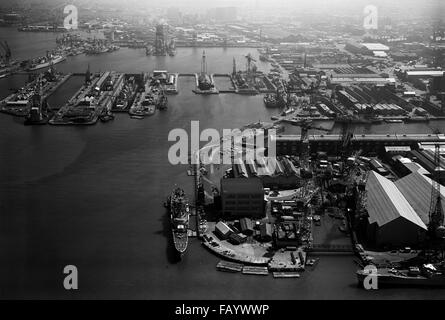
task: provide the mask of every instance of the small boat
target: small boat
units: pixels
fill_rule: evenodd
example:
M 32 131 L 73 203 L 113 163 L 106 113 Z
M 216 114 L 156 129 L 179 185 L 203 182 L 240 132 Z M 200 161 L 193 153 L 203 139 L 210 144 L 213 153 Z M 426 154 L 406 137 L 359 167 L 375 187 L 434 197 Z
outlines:
M 388 119 L 384 120 L 386 123 L 403 123 L 403 120 L 399 119 Z
M 112 120 L 114 120 L 114 118 L 115 118 L 113 114 L 109 113 L 99 116 L 100 121 L 103 122 L 108 122 Z
M 28 71 L 33 71 L 48 67 L 57 64 L 66 60 L 66 57 L 61 55 L 57 55 L 53 56 L 51 55 L 47 55 L 49 56 L 39 58 L 35 60 L 27 70 Z

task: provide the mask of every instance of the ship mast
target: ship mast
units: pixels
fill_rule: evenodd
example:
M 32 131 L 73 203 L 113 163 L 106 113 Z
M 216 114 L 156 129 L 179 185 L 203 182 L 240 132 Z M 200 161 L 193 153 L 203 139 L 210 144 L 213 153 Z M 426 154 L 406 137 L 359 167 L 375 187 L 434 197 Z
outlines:
M 232 75 L 235 76 L 236 74 L 236 61 L 234 56 L 233 59 L 233 68 Z
M 207 66 L 205 50 L 203 52 L 201 67 L 201 75 L 204 76 L 207 74 Z

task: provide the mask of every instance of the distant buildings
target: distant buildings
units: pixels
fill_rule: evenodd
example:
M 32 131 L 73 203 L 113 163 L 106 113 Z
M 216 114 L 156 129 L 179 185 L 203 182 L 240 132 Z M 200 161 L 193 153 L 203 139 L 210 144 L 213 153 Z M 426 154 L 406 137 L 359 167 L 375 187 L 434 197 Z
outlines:
M 340 85 L 365 84 L 385 84 L 394 85 L 396 81 L 393 77 L 384 76 L 376 73 L 369 69 L 365 67 L 355 67 L 345 64 L 334 65 L 331 65 L 331 70 L 326 72 L 329 82 L 331 86 Z
M 223 215 L 233 217 L 242 217 L 261 218 L 265 216 L 264 199 L 264 193 L 263 186 L 260 179 L 256 178 L 247 179 L 241 178 L 230 178 L 221 180 L 221 198 Z
M 409 68 L 404 69 L 397 72 L 399 77 L 404 81 L 410 82 L 417 88 L 424 91 L 428 91 L 433 94 L 437 92 L 445 91 L 445 72 L 440 68 L 436 68 L 418 67 L 414 66 Z
M 386 146 L 409 146 L 413 149 L 419 149 L 419 143 L 443 143 L 444 135 L 430 134 L 354 134 L 351 140 L 352 147 L 356 150 L 361 150 L 365 153 L 370 152 L 379 154 L 383 154 Z M 341 135 L 332 134 L 326 135 L 310 135 L 308 137 L 312 154 L 321 150 L 326 152 L 330 155 L 337 155 L 339 144 L 341 140 Z M 275 137 L 276 151 L 277 156 L 294 155 L 299 153 L 301 149 L 301 135 L 280 135 Z
M 170 8 L 168 8 L 166 13 L 166 17 L 170 24 L 181 24 L 183 19 L 183 17 L 182 13 L 178 8 L 172 7 Z
M 167 52 L 166 53 L 167 37 L 168 25 L 161 24 L 156 26 L 155 43 L 155 50 L 154 55 L 157 56 L 165 56 Z
M 401 116 L 412 110 L 412 106 L 402 99 L 397 97 L 396 95 L 386 88 L 379 87 L 357 86 L 351 86 L 337 92 L 338 99 L 344 106 L 358 114 L 371 114 L 377 116 Z
M 1 17 L 0 22 L 0 24 L 11 25 L 15 25 L 20 24 L 23 18 L 22 15 L 21 15 L 17 13 L 10 13 L 6 14 L 2 15 L 4 16 L 0 16 Z
M 352 53 L 356 54 L 360 54 L 364 55 L 377 57 L 382 58 L 386 58 L 389 51 L 389 47 L 380 43 L 366 43 L 348 42 L 345 47 L 346 50 Z
M 207 14 L 208 18 L 214 20 L 218 22 L 232 22 L 237 21 L 238 17 L 238 12 L 236 7 L 216 7 L 218 8 L 213 8 L 208 10 Z

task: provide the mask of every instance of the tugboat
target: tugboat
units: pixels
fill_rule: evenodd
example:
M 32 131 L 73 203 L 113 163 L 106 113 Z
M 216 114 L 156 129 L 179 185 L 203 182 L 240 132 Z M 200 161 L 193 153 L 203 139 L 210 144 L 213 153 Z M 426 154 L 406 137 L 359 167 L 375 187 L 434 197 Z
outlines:
M 188 246 L 188 231 L 190 211 L 188 200 L 183 189 L 179 188 L 175 188 L 166 203 L 170 213 L 170 219 L 172 231 L 173 241 L 174 246 L 180 257 L 182 257 L 186 250 Z

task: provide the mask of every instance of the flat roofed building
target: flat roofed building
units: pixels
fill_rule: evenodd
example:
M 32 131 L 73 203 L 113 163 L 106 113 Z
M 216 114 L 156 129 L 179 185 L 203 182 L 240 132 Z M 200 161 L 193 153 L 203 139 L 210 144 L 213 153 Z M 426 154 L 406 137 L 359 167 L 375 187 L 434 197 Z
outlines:
M 260 179 L 255 177 L 253 178 L 230 178 L 221 180 L 221 192 L 222 208 L 224 216 L 263 218 L 265 216 L 264 203 L 264 192 L 263 185 Z
M 396 153 L 406 153 L 412 150 L 410 146 L 385 146 L 385 152 Z
M 406 71 L 406 76 L 409 77 L 443 77 L 444 75 L 444 71 L 442 70 L 409 70 L 411 71 Z
M 362 45 L 367 49 L 371 51 L 389 51 L 390 49 L 389 47 L 380 43 L 363 43 Z
M 380 152 L 384 151 L 384 147 L 390 145 L 409 146 L 413 149 L 417 149 L 420 142 L 431 144 L 440 143 L 444 143 L 445 139 L 445 135 L 441 134 L 354 134 L 351 141 L 353 148 L 361 149 L 365 152 Z M 271 141 L 276 144 L 276 152 L 278 156 L 285 155 L 294 155 L 301 151 L 301 135 L 278 135 L 275 137 L 271 137 Z M 336 153 L 336 147 L 341 140 L 341 136 L 335 134 L 315 135 L 309 134 L 308 137 L 311 149 L 311 152 L 324 151 L 330 153 Z
M 376 52 L 381 52 L 386 54 L 390 49 L 389 47 L 380 43 L 358 43 L 353 41 L 346 43 L 345 50 L 346 50 L 352 53 L 358 54 L 369 55 L 373 56 L 375 51 Z
M 241 218 L 240 220 L 240 224 L 241 232 L 248 236 L 253 234 L 254 232 L 254 224 L 252 220 L 248 218 Z

